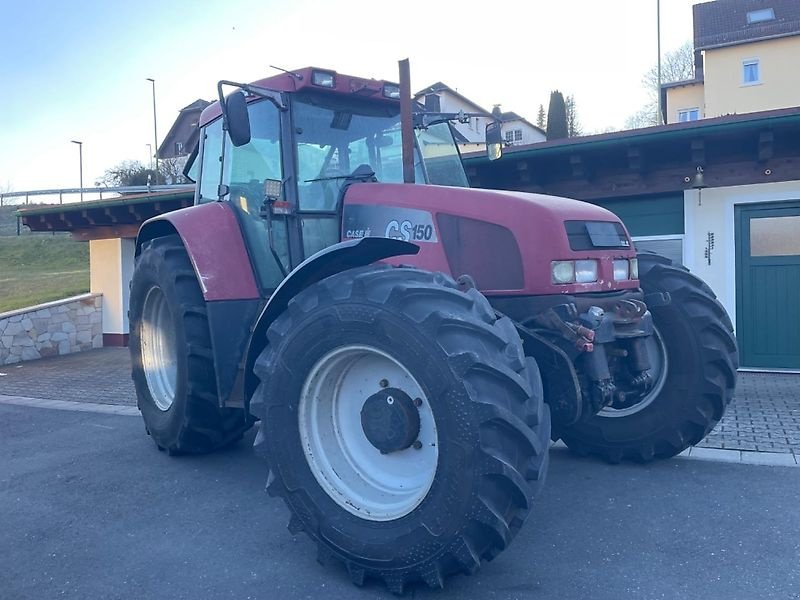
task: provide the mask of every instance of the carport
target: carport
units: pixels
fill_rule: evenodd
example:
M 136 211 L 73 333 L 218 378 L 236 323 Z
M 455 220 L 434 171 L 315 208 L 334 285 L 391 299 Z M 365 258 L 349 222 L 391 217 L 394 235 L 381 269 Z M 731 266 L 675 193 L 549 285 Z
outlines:
M 27 206 L 19 209 L 18 213 L 24 225 L 37 232 L 70 232 L 75 239 L 88 241 L 90 250 L 90 292 L 103 295 L 103 344 L 107 346 L 127 345 L 129 327 L 127 315 L 129 286 L 134 264 L 135 240 L 140 225 L 151 217 L 192 205 L 194 194 L 192 186 L 178 190 L 126 195 L 116 198 L 65 204 Z

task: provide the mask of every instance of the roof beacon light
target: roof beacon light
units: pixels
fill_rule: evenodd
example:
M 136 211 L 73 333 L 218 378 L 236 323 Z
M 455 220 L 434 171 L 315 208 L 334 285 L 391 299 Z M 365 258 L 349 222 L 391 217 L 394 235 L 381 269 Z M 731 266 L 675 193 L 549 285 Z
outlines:
M 314 70 L 312 73 L 312 83 L 317 86 L 329 88 L 335 88 L 335 74 L 331 72 Z

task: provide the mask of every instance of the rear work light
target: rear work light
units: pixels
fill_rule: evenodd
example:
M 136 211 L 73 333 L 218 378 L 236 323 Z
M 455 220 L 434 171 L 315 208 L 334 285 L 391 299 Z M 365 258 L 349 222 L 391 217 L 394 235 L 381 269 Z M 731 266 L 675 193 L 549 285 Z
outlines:
M 394 99 L 400 99 L 400 90 L 399 85 L 395 84 L 384 84 L 383 89 L 383 96 L 387 98 Z
M 312 83 L 317 86 L 329 88 L 335 88 L 335 74 L 331 72 L 314 70 L 312 73 Z

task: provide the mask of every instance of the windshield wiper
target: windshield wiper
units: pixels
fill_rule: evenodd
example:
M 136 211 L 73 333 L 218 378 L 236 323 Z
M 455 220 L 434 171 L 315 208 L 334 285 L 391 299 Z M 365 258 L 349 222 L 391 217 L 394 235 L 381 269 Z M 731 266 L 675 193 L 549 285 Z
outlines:
M 361 180 L 366 181 L 375 179 L 375 174 L 373 170 L 369 165 L 361 164 L 351 173 L 347 175 L 341 175 L 329 176 L 305 180 L 303 181 L 306 183 L 312 182 L 327 181 L 341 179 Z

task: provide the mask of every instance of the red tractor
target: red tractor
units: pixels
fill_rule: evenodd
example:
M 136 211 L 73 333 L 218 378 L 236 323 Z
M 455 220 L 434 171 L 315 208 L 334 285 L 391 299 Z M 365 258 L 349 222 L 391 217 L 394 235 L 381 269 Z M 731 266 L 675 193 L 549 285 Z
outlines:
M 711 290 L 686 270 L 657 255 L 637 254 L 627 230 L 614 214 L 591 204 L 549 196 L 469 188 L 448 120 L 465 115 L 412 114 L 407 72 L 401 74 L 402 86 L 308 67 L 249 84 L 219 82 L 219 101 L 202 112 L 200 142 L 187 172 L 197 182 L 195 206 L 150 219 L 139 231 L 130 300 L 133 378 L 146 427 L 159 449 L 174 454 L 210 452 L 239 440 L 254 423 L 260 425 L 254 442 L 268 460 L 268 492 L 282 497 L 291 511 L 290 531 L 305 531 L 318 545 L 321 554 L 342 560 L 355 584 L 378 577 L 396 594 L 417 580 L 438 589 L 453 572 L 472 573 L 507 547 L 526 519 L 546 473 L 550 439 L 562 439 L 572 450 L 613 461 L 667 458 L 700 441 L 720 419 L 736 387 L 737 349 L 729 318 Z M 496 152 L 497 123 L 486 134 Z M 237 88 L 225 98 L 222 86 Z

